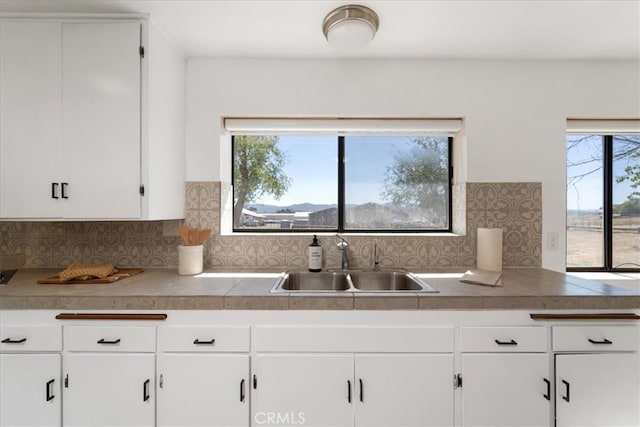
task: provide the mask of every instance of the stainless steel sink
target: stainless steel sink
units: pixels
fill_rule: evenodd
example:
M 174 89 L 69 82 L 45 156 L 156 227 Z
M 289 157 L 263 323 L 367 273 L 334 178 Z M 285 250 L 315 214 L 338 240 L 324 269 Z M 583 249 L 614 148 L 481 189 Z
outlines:
M 351 272 L 350 276 L 353 286 L 358 290 L 369 292 L 388 291 L 414 291 L 433 292 L 434 290 L 429 286 L 411 273 L 398 271 L 360 271 L 358 272 Z
M 345 291 L 350 290 L 351 286 L 347 278 L 347 274 L 340 272 L 312 272 L 299 271 L 295 272 L 285 272 L 279 277 L 271 291 L 274 292 L 279 292 L 283 291 L 288 292 L 296 291 L 301 292 L 322 292 Z
M 438 292 L 414 275 L 408 272 L 395 270 L 369 271 L 325 271 L 321 272 L 291 271 L 281 273 L 270 292 L 355 292 L 429 292 L 433 293 Z

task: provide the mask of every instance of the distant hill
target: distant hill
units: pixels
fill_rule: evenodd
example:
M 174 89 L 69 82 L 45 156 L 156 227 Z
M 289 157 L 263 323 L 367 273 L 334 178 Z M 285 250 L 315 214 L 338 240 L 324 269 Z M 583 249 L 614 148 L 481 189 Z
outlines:
M 259 213 L 275 213 L 281 210 L 289 210 L 293 212 L 314 212 L 330 208 L 334 208 L 337 206 L 334 204 L 323 204 L 303 203 L 285 206 L 281 206 L 262 204 L 246 204 L 245 207 L 246 209 L 255 210 Z

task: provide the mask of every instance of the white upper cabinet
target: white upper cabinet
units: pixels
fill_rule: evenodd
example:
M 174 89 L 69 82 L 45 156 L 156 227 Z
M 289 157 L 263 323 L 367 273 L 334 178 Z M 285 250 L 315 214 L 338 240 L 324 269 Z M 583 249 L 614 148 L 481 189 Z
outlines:
M 159 31 L 151 22 L 139 19 L 101 20 L 57 19 L 53 21 L 7 19 L 2 21 L 0 102 L 1 106 L 1 180 L 0 219 L 169 219 L 184 217 L 184 57 Z
M 62 112 L 61 108 L 62 90 L 62 27 L 59 23 L 3 21 L 0 27 L 0 218 L 55 218 L 61 216 L 58 199 L 52 198 L 52 191 L 59 191 L 62 162 Z
M 139 190 L 140 182 L 140 24 L 136 22 L 108 23 L 64 23 L 63 28 L 63 148 L 63 165 L 62 184 L 66 199 L 63 204 L 63 218 L 140 218 L 141 203 Z

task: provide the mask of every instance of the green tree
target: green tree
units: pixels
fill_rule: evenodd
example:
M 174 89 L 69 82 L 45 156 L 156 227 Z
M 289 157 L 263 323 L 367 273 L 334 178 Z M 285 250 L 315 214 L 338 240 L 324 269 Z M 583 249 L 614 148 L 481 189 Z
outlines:
M 234 227 L 240 227 L 242 210 L 245 204 L 254 201 L 265 194 L 271 194 L 278 200 L 288 189 L 291 181 L 283 171 L 283 167 L 286 163 L 285 155 L 278 146 L 278 136 L 260 136 L 238 135 L 234 137 L 233 171 L 234 175 Z
M 433 221 L 440 222 L 446 217 L 448 205 L 448 139 L 441 137 L 419 137 L 412 140 L 414 147 L 407 152 L 401 152 L 395 155 L 393 164 L 387 168 L 386 175 L 382 197 L 398 205 L 405 206 L 418 206 L 433 212 Z
M 627 195 L 628 201 L 636 201 L 640 202 L 640 151 L 634 151 L 629 157 L 632 159 L 639 159 L 632 164 L 626 165 L 625 171 L 626 175 L 616 177 L 616 181 L 619 183 L 626 181 L 630 181 L 630 186 L 633 190 Z M 640 150 L 640 141 L 636 142 L 638 149 L 636 150 Z
M 621 215 L 636 215 L 640 214 L 640 197 L 633 198 L 629 197 L 626 201 L 619 205 L 614 206 L 614 212 Z

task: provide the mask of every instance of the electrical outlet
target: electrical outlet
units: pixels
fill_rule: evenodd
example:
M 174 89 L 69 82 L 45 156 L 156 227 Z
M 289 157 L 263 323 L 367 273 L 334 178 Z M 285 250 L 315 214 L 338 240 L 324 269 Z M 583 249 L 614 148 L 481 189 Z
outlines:
M 548 250 L 555 251 L 559 249 L 559 234 L 556 232 L 548 232 L 547 235 L 547 239 L 546 246 Z

